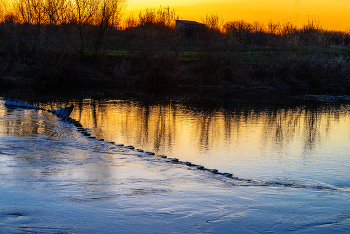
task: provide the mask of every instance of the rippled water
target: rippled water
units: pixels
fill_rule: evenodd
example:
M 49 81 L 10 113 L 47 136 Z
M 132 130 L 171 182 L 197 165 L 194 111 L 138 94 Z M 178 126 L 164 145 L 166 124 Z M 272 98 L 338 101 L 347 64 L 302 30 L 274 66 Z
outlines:
M 349 164 L 350 140 L 350 105 L 345 103 L 340 104 L 325 102 L 309 105 L 307 101 L 289 106 L 284 106 L 282 102 L 277 106 L 269 106 L 267 102 L 257 103 L 251 103 L 246 100 L 236 99 L 220 100 L 203 97 L 196 97 L 192 99 L 182 97 L 178 99 L 162 99 L 155 102 L 146 101 L 142 99 L 96 99 L 90 98 L 77 101 L 68 101 L 77 107 L 72 113 L 72 117 L 78 120 L 97 137 L 169 156 L 233 174 L 238 177 L 253 179 L 271 180 L 275 179 L 284 180 L 311 181 L 317 183 L 323 183 L 347 188 L 349 184 L 349 178 L 347 172 Z M 40 103 L 45 109 L 55 108 L 60 104 L 54 103 Z
M 61 232 L 76 233 L 96 232 L 113 233 L 117 232 L 160 233 L 171 232 L 176 233 L 191 232 L 227 233 L 235 230 L 246 233 L 285 232 L 292 231 L 322 233 L 350 231 L 350 213 L 347 208 L 349 204 L 350 112 L 349 97 L 345 95 L 269 94 L 262 93 L 245 96 L 244 93 L 217 93 L 210 90 L 204 93 L 183 92 L 172 95 L 123 91 L 117 93 L 95 91 L 76 94 L 62 98 L 56 95 L 43 94 L 39 95 L 22 94 L 21 99 L 46 109 L 54 109 L 72 104 L 76 105 L 71 117 L 79 121 L 94 136 L 105 141 L 86 138 L 73 126 L 44 111 L 3 107 L 4 97 L 14 97 L 14 93 L 4 93 L 0 106 L 0 161 L 1 175 L 0 232 Z M 232 179 L 164 159 L 158 156 L 163 155 L 232 174 Z M 137 149 L 155 152 L 154 156 L 116 144 L 132 145 Z

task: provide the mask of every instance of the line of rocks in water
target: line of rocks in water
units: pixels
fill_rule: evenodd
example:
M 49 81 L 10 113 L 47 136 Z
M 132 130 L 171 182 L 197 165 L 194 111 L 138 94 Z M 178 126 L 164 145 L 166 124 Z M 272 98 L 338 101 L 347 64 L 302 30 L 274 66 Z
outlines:
M 63 120 L 75 126 L 77 131 L 81 133 L 84 137 L 85 136 L 90 139 L 94 139 L 100 141 L 104 141 L 108 143 L 113 144 L 120 147 L 124 147 L 131 150 L 134 150 L 140 153 L 143 153 L 149 156 L 153 156 L 158 157 L 164 159 L 168 162 L 176 164 L 180 164 L 184 165 L 201 170 L 210 172 L 214 174 L 221 175 L 230 178 L 235 179 L 239 179 L 236 177 L 232 177 L 234 176 L 230 173 L 222 173 L 215 169 L 210 169 L 206 168 L 203 166 L 194 164 L 190 162 L 183 162 L 176 158 L 168 158 L 167 156 L 163 155 L 157 155 L 153 152 L 145 151 L 141 149 L 135 149 L 135 147 L 130 145 L 126 146 L 122 144 L 116 144 L 115 142 L 107 141 L 103 139 L 93 136 L 84 128 L 80 122 L 68 116 L 60 116 L 55 113 L 58 111 L 52 110 L 48 110 L 48 112 L 50 112 L 56 115 L 62 120 Z
M 71 107 L 61 108 L 58 110 L 46 110 L 49 112 L 57 116 L 62 120 L 74 125 L 77 131 L 83 135 L 90 139 L 95 139 L 99 141 L 104 141 L 104 139 L 98 138 L 92 135 L 84 128 L 80 122 L 70 117 L 69 116 L 73 109 L 73 104 Z M 153 152 L 145 151 L 141 149 L 136 149 L 137 152 L 147 154 L 145 155 L 158 157 L 164 159 L 168 162 L 176 164 L 180 164 L 184 165 L 201 170 L 210 172 L 214 174 L 221 175 L 230 178 L 234 179 L 238 179 L 237 177 L 233 177 L 232 173 L 222 173 L 215 169 L 208 169 L 203 166 L 194 164 L 190 162 L 183 162 L 176 158 L 169 158 L 164 155 L 157 155 Z M 44 109 L 22 102 L 18 101 L 14 99 L 8 99 L 5 104 L 7 106 L 14 106 L 19 107 L 39 109 L 44 110 Z M 105 141 L 108 143 L 113 144 L 117 146 L 127 148 L 131 150 L 135 150 L 134 146 L 125 146 L 122 144 L 116 144 L 115 142 Z
M 131 150 L 135 150 L 136 152 L 143 153 L 148 156 L 152 156 L 160 158 L 165 160 L 170 163 L 186 165 L 186 166 L 200 170 L 209 172 L 217 175 L 221 175 L 225 177 L 244 182 L 241 186 L 275 186 L 282 187 L 305 188 L 316 189 L 321 190 L 325 189 L 330 190 L 339 190 L 330 186 L 318 185 L 309 185 L 297 184 L 288 182 L 270 181 L 259 181 L 248 179 L 244 179 L 235 177 L 230 173 L 222 173 L 215 169 L 208 169 L 203 166 L 194 164 L 188 161 L 184 162 L 176 158 L 169 158 L 164 155 L 157 155 L 153 152 L 145 151 L 141 149 L 135 149 L 135 147 L 130 145 L 126 146 L 122 144 L 116 144 L 115 142 L 107 141 L 103 139 L 93 136 L 84 128 L 80 122 L 70 117 L 69 116 L 74 106 L 70 106 L 72 107 L 61 108 L 58 110 L 47 110 L 49 112 L 57 116 L 62 120 L 74 125 L 76 128 L 76 130 L 88 138 L 112 144 L 119 147 L 124 147 Z M 42 110 L 46 110 L 37 106 L 35 106 L 22 102 L 20 102 L 14 99 L 8 99 L 5 104 L 7 106 L 13 106 L 17 107 L 37 109 Z
M 19 107 L 23 108 L 36 109 L 41 109 L 40 107 L 33 105 L 23 102 L 16 100 L 17 99 L 8 98 L 5 103 L 5 106 Z

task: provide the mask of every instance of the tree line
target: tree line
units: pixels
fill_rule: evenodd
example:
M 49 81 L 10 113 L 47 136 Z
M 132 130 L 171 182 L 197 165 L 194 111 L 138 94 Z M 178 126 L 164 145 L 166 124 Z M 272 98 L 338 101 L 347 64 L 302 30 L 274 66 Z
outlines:
M 131 15 L 123 19 L 122 12 L 126 5 L 126 0 L 16 0 L 10 5 L 0 0 L 0 84 L 7 76 L 14 84 L 19 76 L 22 83 L 30 83 L 34 78 L 34 83 L 68 83 L 75 77 L 100 77 L 99 73 L 119 83 L 130 84 L 144 83 L 155 84 L 171 84 L 176 83 L 214 85 L 229 83 L 243 85 L 251 83 L 258 84 L 282 83 L 287 86 L 298 86 L 311 87 L 318 83 L 323 87 L 332 82 L 334 87 L 341 80 L 347 83 L 349 71 L 349 57 L 347 48 L 350 43 L 350 33 L 346 31 L 341 32 L 323 29 L 319 22 L 311 20 L 301 27 L 297 27 L 290 20 L 279 23 L 270 21 L 267 25 L 257 22 L 251 23 L 241 20 L 224 22 L 217 14 L 208 15 L 200 21 L 204 24 L 199 36 L 191 37 L 176 28 L 176 20 L 181 19 L 171 7 L 147 8 L 136 16 Z

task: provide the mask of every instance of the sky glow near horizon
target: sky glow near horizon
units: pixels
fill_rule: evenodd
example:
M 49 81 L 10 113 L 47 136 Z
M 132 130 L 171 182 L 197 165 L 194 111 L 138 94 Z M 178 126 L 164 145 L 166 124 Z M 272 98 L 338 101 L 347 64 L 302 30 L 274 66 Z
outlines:
M 270 21 L 282 23 L 288 21 L 293 23 L 298 26 L 302 26 L 310 20 L 318 22 L 323 28 L 331 30 L 345 30 L 350 29 L 350 0 L 263 0 L 194 0 L 190 1 L 186 0 L 151 0 L 147 1 L 137 0 L 128 0 L 126 8 L 124 12 L 125 18 L 131 14 L 137 16 L 141 10 L 148 8 L 159 8 L 159 6 L 168 6 L 174 9 L 181 19 L 202 22 L 202 19 L 208 14 L 218 14 L 225 21 L 244 20 L 252 23 L 256 21 L 266 24 Z

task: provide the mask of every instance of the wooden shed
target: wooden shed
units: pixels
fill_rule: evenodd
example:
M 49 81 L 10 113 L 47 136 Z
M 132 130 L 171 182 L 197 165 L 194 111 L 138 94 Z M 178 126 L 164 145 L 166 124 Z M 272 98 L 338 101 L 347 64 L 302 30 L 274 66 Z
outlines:
M 182 30 L 185 34 L 188 37 L 197 38 L 195 39 L 199 40 L 201 33 L 204 32 L 205 28 L 205 24 L 200 23 L 195 21 L 179 20 L 176 20 L 176 30 Z

